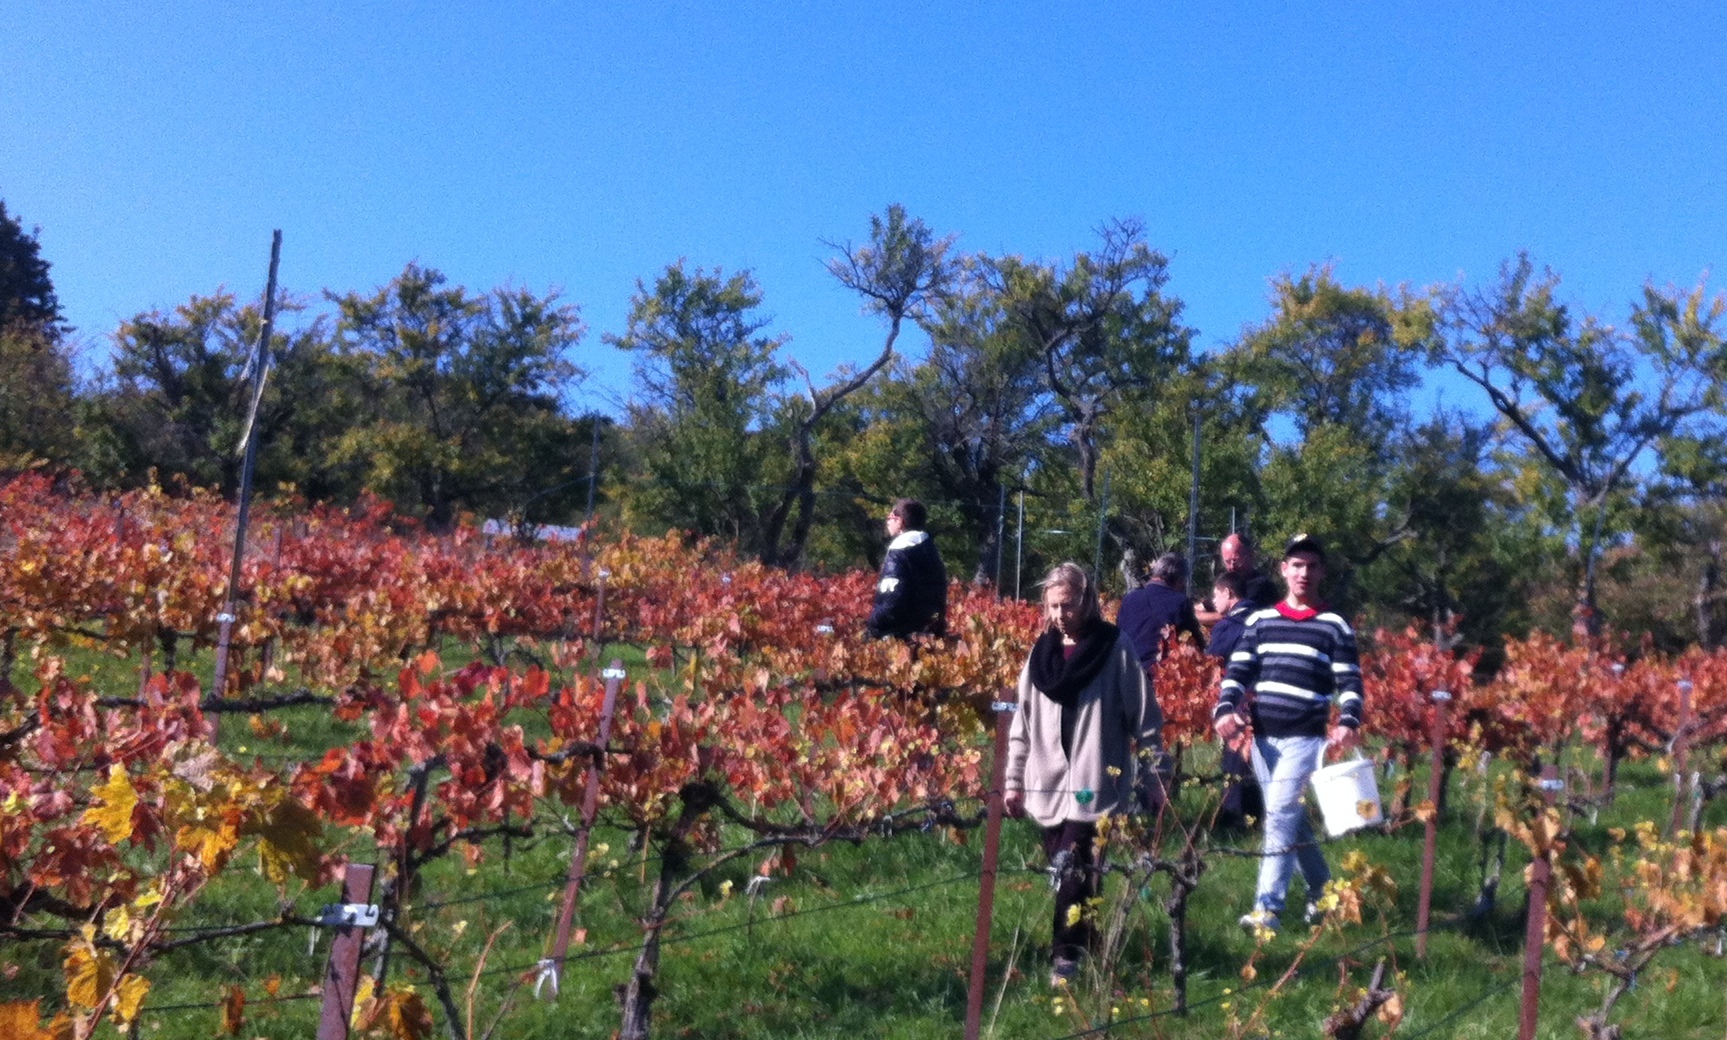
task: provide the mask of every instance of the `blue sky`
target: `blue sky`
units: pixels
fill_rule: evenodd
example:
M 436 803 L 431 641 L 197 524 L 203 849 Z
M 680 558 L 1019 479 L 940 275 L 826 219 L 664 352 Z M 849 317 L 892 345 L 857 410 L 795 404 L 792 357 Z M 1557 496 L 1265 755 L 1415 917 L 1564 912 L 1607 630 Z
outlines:
M 577 359 L 595 372 L 582 402 L 606 408 L 628 391 L 628 364 L 598 338 L 622 327 L 631 291 L 674 259 L 755 272 L 789 353 L 818 373 L 874 355 L 882 331 L 823 271 L 824 241 L 862 238 L 870 214 L 896 201 L 967 249 L 1056 259 L 1088 246 L 1105 218 L 1141 216 L 1206 347 L 1265 317 L 1268 278 L 1329 260 L 1346 283 L 1484 282 L 1520 248 L 1561 272 L 1572 303 L 1617 320 L 1645 280 L 1690 286 L 1727 251 L 1727 8 L 1702 4 L 1064 4 L 583 4 L 314 3 L 260 6 L 202 2 L 108 4 L 26 0 L 0 8 L 0 200 L 39 233 L 64 309 L 95 353 L 120 319 L 225 286 L 247 296 L 261 293 L 271 228 L 284 230 L 282 283 L 294 293 L 375 288 L 413 259 L 476 291 L 507 283 L 563 291 L 591 328 Z

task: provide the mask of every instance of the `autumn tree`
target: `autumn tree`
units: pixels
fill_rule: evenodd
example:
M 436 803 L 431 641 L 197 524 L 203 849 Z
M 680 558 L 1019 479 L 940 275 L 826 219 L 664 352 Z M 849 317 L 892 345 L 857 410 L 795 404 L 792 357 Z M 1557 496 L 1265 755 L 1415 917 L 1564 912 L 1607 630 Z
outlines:
M 448 285 L 444 274 L 411 262 L 398 277 L 372 294 L 329 294 L 339 309 L 337 336 L 340 355 L 358 366 L 365 416 L 338 442 L 337 460 L 360 467 L 367 488 L 421 511 L 434 528 L 447 528 L 462 508 L 508 515 L 544 489 L 580 480 L 587 472 L 586 438 L 564 413 L 563 396 L 584 374 L 568 357 L 584 331 L 575 307 L 559 303 L 555 292 L 540 297 L 525 289 L 501 288 L 478 296 Z

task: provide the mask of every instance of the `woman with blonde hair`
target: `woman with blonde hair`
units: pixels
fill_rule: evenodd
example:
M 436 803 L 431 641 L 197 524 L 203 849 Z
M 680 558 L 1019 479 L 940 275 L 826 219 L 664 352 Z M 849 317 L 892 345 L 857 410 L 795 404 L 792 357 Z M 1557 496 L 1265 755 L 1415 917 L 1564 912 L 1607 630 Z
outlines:
M 1067 561 L 1051 569 L 1042 584 L 1046 627 L 1032 648 L 1018 684 L 1019 707 L 1011 723 L 1003 805 L 1011 816 L 1029 815 L 1043 830 L 1043 845 L 1057 878 L 1054 924 L 1052 986 L 1072 978 L 1096 935 L 1085 904 L 1102 890 L 1095 848 L 1098 819 L 1135 810 L 1135 750 L 1161 750 L 1162 713 L 1141 669 L 1133 643 L 1121 630 L 1101 617 L 1096 588 L 1084 568 Z

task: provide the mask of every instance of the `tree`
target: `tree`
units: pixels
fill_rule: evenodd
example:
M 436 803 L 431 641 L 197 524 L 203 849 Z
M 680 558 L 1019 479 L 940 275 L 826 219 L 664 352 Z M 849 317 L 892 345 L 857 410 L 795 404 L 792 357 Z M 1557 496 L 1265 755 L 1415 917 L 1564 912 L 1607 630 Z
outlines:
M 1043 380 L 1043 357 L 981 277 L 981 259 L 966 263 L 952 290 L 934 305 L 922 325 L 932 341 L 928 354 L 920 363 L 899 362 L 877 396 L 870 428 L 889 431 L 901 424 L 905 437 L 887 437 L 886 453 L 900 461 L 897 487 L 917 488 L 959 523 L 976 549 L 975 581 L 995 581 L 1002 505 L 1005 494 L 1020 485 L 1032 460 L 1040 455 L 1053 431 L 1054 409 Z
M 77 445 L 74 415 L 76 389 L 71 360 L 51 326 L 20 321 L 0 326 L 0 473 L 11 473 L 41 462 L 64 465 L 73 458 Z
M 1142 406 L 1120 409 L 1111 424 L 1112 433 L 1102 461 L 1110 476 L 1110 504 L 1106 532 L 1120 553 L 1121 582 L 1129 590 L 1143 581 L 1146 564 L 1165 551 L 1186 552 L 1187 519 L 1191 509 L 1195 412 L 1200 422 L 1200 489 L 1198 530 L 1215 539 L 1257 515 L 1263 505 L 1258 472 L 1262 453 L 1257 414 L 1248 408 L 1230 368 L 1213 356 L 1196 360 L 1161 383 L 1157 395 Z M 1202 565 L 1207 552 L 1198 545 L 1192 562 L 1189 593 L 1202 598 L 1208 593 L 1211 572 Z
M 50 264 L 41 258 L 38 239 L 39 229 L 26 234 L 18 218 L 8 214 L 4 201 L 0 199 L 0 329 L 20 323 L 43 328 L 58 328 L 61 320 L 60 306 L 49 275 Z
M 1365 439 L 1383 439 L 1407 418 L 1401 398 L 1419 384 L 1421 355 L 1431 336 L 1432 314 L 1426 300 L 1406 294 L 1397 299 L 1384 289 L 1348 288 L 1338 282 L 1330 265 L 1313 267 L 1298 279 L 1283 274 L 1272 282 L 1272 318 L 1244 334 L 1237 349 L 1244 375 L 1254 387 L 1266 412 L 1287 415 L 1303 438 L 1324 425 L 1340 426 Z
M 195 296 L 169 313 L 150 311 L 123 322 L 114 334 L 113 381 L 93 394 L 84 450 L 99 481 L 137 485 L 145 482 L 152 470 L 159 479 L 182 478 L 191 484 L 235 492 L 241 467 L 240 443 L 251 396 L 250 362 L 262 327 L 261 308 L 254 304 L 241 305 L 231 293 L 220 291 L 208 297 Z M 337 490 L 325 461 L 342 424 L 351 421 L 355 402 L 334 361 L 326 325 L 318 321 L 291 333 L 278 324 L 271 350 L 272 368 L 257 420 L 261 447 L 257 480 L 263 488 L 288 481 L 319 495 Z M 281 309 L 290 313 L 300 307 L 291 303 Z
M 71 356 L 66 349 L 60 309 L 49 274 L 50 265 L 40 255 L 37 231 L 26 233 L 0 199 L 0 472 L 17 470 L 44 461 L 63 465 L 69 461 L 75 447 L 74 408 L 75 389 Z
M 1508 474 L 1496 468 L 1492 458 L 1494 432 L 1490 425 L 1458 412 L 1441 412 L 1426 421 L 1393 437 L 1383 510 L 1393 525 L 1411 534 L 1385 550 L 1382 565 L 1366 569 L 1361 576 L 1361 599 L 1368 608 L 1394 612 L 1401 617 L 1383 619 L 1386 625 L 1402 624 L 1402 617 L 1420 620 L 1435 638 L 1450 642 L 1453 630 L 1471 645 L 1489 645 L 1504 635 L 1527 631 L 1527 576 L 1540 570 L 1539 543 L 1518 516 Z
M 1224 359 L 1233 383 L 1242 388 L 1243 407 L 1256 423 L 1264 452 L 1260 478 L 1266 527 L 1282 536 L 1306 529 L 1323 536 L 1332 548 L 1333 597 L 1351 607 L 1357 572 L 1415 534 L 1408 511 L 1386 508 L 1395 463 L 1396 431 L 1408 423 L 1405 393 L 1419 383 L 1418 366 L 1431 338 L 1431 309 L 1424 298 L 1339 284 L 1330 267 L 1315 267 L 1299 278 L 1283 276 L 1273 281 L 1270 318 L 1246 331 Z
M 779 388 L 788 373 L 775 356 L 788 337 L 766 335 L 769 320 L 758 313 L 763 296 L 749 271 L 726 276 L 721 270 L 688 269 L 681 260 L 667 267 L 650 289 L 638 282 L 624 334 L 605 336 L 606 343 L 634 353 L 637 396 L 630 406 L 631 427 L 648 480 L 630 485 L 627 503 L 633 514 L 701 534 L 729 536 L 748 552 L 761 552 L 763 488 L 775 448 L 769 442 Z
M 1642 301 L 1633 307 L 1629 334 L 1587 315 L 1579 320 L 1555 296 L 1559 278 L 1548 269 L 1538 274 L 1526 253 L 1502 266 L 1499 282 L 1484 290 L 1453 289 L 1443 295 L 1443 337 L 1435 355 L 1483 391 L 1508 427 L 1564 488 L 1571 539 L 1577 545 L 1581 573 L 1575 603 L 1580 623 L 1598 626 L 1596 560 L 1604 541 L 1617 533 L 1605 527 L 1612 498 L 1636 480 L 1633 466 L 1663 440 L 1715 427 L 1723 401 L 1721 381 L 1727 374 L 1727 345 L 1719 331 L 1727 298 L 1708 298 L 1702 283 L 1689 292 L 1645 286 Z
M 1008 256 L 990 262 L 989 277 L 1007 310 L 1024 329 L 1041 354 L 1048 387 L 1058 403 L 1078 459 L 1081 491 L 1088 502 L 1095 500 L 1097 470 L 1106 419 L 1131 391 L 1149 391 L 1187 362 L 1194 331 L 1179 324 L 1182 302 L 1160 293 L 1168 278 L 1168 260 L 1145 244 L 1143 222 L 1117 219 L 1100 228 L 1101 247 L 1094 253 L 1080 253 L 1065 267 Z
M 885 216 L 871 216 L 870 244 L 861 246 L 830 244 L 841 254 L 828 262 L 829 272 L 845 286 L 864 297 L 867 311 L 886 319 L 888 327 L 880 354 L 861 370 L 842 369 L 833 382 L 819 388 L 801 366 L 793 365 L 805 381 L 806 395 L 786 409 L 785 420 L 790 432 L 791 464 L 783 491 L 766 516 L 762 560 L 770 565 L 791 566 L 802 558 L 815 516 L 818 467 L 815 451 L 817 432 L 832 411 L 889 364 L 905 320 L 919 318 L 928 302 L 946 292 L 955 268 L 948 256 L 952 238 L 938 240 L 923 221 L 908 217 L 903 207 L 890 204 Z
M 584 374 L 567 356 L 584 331 L 575 306 L 559 305 L 556 292 L 539 297 L 524 289 L 502 288 L 473 297 L 462 287 L 448 288 L 441 272 L 410 263 L 395 280 L 371 294 L 328 295 L 339 306 L 338 348 L 359 366 L 369 411 L 338 445 L 337 459 L 360 466 L 368 488 L 421 511 L 434 529 L 448 528 L 460 508 L 510 515 L 543 490 L 581 479 L 587 473 L 586 439 L 564 413 L 562 397 Z

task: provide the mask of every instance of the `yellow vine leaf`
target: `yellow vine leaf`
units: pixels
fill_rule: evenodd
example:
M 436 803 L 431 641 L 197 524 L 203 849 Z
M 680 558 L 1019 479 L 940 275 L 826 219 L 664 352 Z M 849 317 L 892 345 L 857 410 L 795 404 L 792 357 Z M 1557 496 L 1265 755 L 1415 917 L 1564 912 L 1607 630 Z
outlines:
M 114 979 L 114 964 L 110 955 L 95 948 L 90 938 L 72 941 L 63 962 L 69 1002 L 93 1010 L 112 986 Z
M 139 975 L 127 975 L 120 982 L 115 996 L 114 1007 L 114 1017 L 123 1028 L 135 1020 L 150 989 L 150 981 Z
M 110 938 L 120 942 L 127 942 L 133 919 L 125 906 L 118 906 L 104 916 L 103 933 Z
M 107 782 L 92 788 L 92 794 L 101 804 L 87 808 L 80 821 L 100 828 L 109 842 L 115 844 L 131 839 L 133 832 L 132 816 L 137 803 L 137 793 L 123 767 L 117 764 L 111 766 Z
M 360 980 L 356 992 L 350 1018 L 350 1029 L 359 1029 L 368 1027 L 375 1017 L 376 1003 L 374 998 L 375 988 L 375 979 L 369 975 L 363 975 Z
M 228 858 L 238 845 L 240 838 L 237 827 L 230 820 L 223 820 L 212 826 L 185 826 L 178 829 L 175 835 L 176 846 L 197 859 L 206 873 L 217 873 L 226 863 Z

